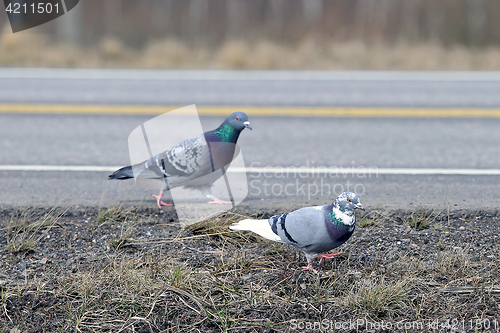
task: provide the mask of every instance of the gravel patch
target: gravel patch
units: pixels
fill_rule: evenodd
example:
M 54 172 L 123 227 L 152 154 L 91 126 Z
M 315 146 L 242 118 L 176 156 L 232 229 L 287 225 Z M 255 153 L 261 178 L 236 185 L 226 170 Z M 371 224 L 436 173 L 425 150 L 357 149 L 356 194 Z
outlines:
M 3 210 L 0 214 L 0 245 L 0 331 L 18 332 L 139 332 L 192 331 L 219 332 L 357 331 L 433 332 L 454 330 L 458 332 L 495 331 L 500 327 L 499 224 L 496 212 L 455 212 L 452 216 L 424 214 L 428 226 L 420 231 L 410 225 L 412 212 L 368 212 L 364 217 L 364 228 L 358 226 L 352 238 L 340 248 L 342 255 L 332 260 L 325 260 L 317 274 L 299 270 L 306 263 L 303 254 L 289 246 L 266 241 L 247 233 L 228 231 L 227 226 L 248 213 L 243 209 L 225 214 L 207 223 L 182 228 L 171 208 L 161 212 L 156 209 L 134 210 L 78 208 L 64 212 L 39 209 L 28 211 Z M 31 239 L 34 244 L 26 250 L 14 250 Z M 264 217 L 276 212 L 265 212 Z

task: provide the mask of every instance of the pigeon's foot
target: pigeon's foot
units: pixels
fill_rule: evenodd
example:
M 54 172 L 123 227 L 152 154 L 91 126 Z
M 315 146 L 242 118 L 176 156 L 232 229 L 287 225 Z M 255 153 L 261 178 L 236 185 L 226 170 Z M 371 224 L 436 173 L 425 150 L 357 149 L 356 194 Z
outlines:
M 161 210 L 162 206 L 173 206 L 173 204 L 169 204 L 164 202 L 161 200 L 162 196 L 160 195 L 153 195 L 151 196 L 157 199 L 157 202 L 158 206 Z
M 331 254 L 317 254 L 316 257 L 321 258 L 319 264 L 321 264 L 324 259 L 331 259 L 335 257 L 336 256 L 340 255 L 342 253 L 335 253 Z
M 318 273 L 318 270 L 316 270 L 312 267 L 312 263 L 310 261 L 307 266 L 303 267 L 302 266 L 302 271 L 313 271 L 314 273 Z
M 213 197 L 209 197 L 213 200 L 207 203 L 210 204 L 221 204 L 219 205 L 226 204 L 231 204 L 234 202 L 230 201 L 224 201 L 212 196 Z

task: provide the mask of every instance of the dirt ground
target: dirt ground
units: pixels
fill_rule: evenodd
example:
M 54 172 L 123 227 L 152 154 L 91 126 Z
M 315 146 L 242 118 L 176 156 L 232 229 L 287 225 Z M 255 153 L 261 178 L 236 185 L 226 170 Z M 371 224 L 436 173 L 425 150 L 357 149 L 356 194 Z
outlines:
M 498 212 L 457 212 L 451 215 L 422 212 L 368 212 L 358 216 L 358 225 L 352 238 L 339 249 L 343 255 L 315 266 L 320 273 L 304 272 L 300 268 L 305 265 L 305 255 L 290 246 L 267 241 L 247 233 L 229 231 L 227 226 L 245 216 L 257 218 L 267 217 L 279 211 L 258 215 L 238 210 L 184 229 L 178 224 L 174 210 L 167 208 L 162 212 L 153 208 L 140 211 L 111 208 L 106 209 L 40 210 L 4 210 L 0 212 L 0 332 L 333 332 L 378 331 L 405 332 L 495 332 L 500 330 L 499 220 Z

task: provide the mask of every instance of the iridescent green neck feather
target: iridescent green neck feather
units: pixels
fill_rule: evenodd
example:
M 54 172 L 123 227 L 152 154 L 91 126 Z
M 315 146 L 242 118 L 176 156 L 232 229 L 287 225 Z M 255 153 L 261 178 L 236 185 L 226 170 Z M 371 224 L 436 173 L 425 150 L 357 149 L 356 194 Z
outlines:
M 219 128 L 214 131 L 214 133 L 221 141 L 226 142 L 231 142 L 235 141 L 234 139 L 236 138 L 238 133 L 237 132 L 231 125 L 226 123 L 226 124 L 221 125 Z
M 328 213 L 328 215 L 332 223 L 339 225 L 343 225 L 345 223 L 343 223 L 341 218 L 336 217 L 335 213 L 331 210 Z

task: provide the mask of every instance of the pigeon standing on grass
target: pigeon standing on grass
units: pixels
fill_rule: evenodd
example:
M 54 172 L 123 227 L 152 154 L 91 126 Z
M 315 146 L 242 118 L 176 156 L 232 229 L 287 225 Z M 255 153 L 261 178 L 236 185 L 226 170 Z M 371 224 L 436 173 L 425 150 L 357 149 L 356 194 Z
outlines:
M 307 207 L 288 213 L 273 216 L 268 220 L 255 220 L 249 219 L 243 220 L 229 227 L 233 230 L 240 230 L 251 231 L 267 239 L 279 242 L 283 242 L 297 247 L 303 251 L 309 264 L 301 269 L 305 270 L 310 270 L 315 271 L 312 266 L 312 262 L 316 256 L 320 258 L 320 264 L 325 259 L 332 258 L 341 253 L 325 254 L 321 254 L 341 245 L 351 237 L 355 228 L 355 214 L 354 210 L 357 208 L 364 210 L 358 196 L 352 192 L 344 192 L 335 199 L 332 204 L 328 205 L 312 207 Z
M 216 129 L 192 138 L 187 139 L 170 149 L 154 156 L 143 162 L 134 165 L 121 168 L 110 175 L 108 179 L 125 179 L 134 178 L 134 174 L 139 178 L 164 180 L 159 195 L 153 195 L 157 200 L 158 207 L 165 206 L 173 206 L 162 201 L 163 192 L 179 186 L 198 189 L 207 197 L 212 200 L 208 204 L 231 204 L 231 202 L 221 200 L 211 195 L 211 188 L 214 182 L 222 176 L 222 172 L 216 172 L 230 163 L 234 157 L 236 143 L 241 132 L 245 128 L 252 129 L 245 113 L 241 112 L 234 112 Z

